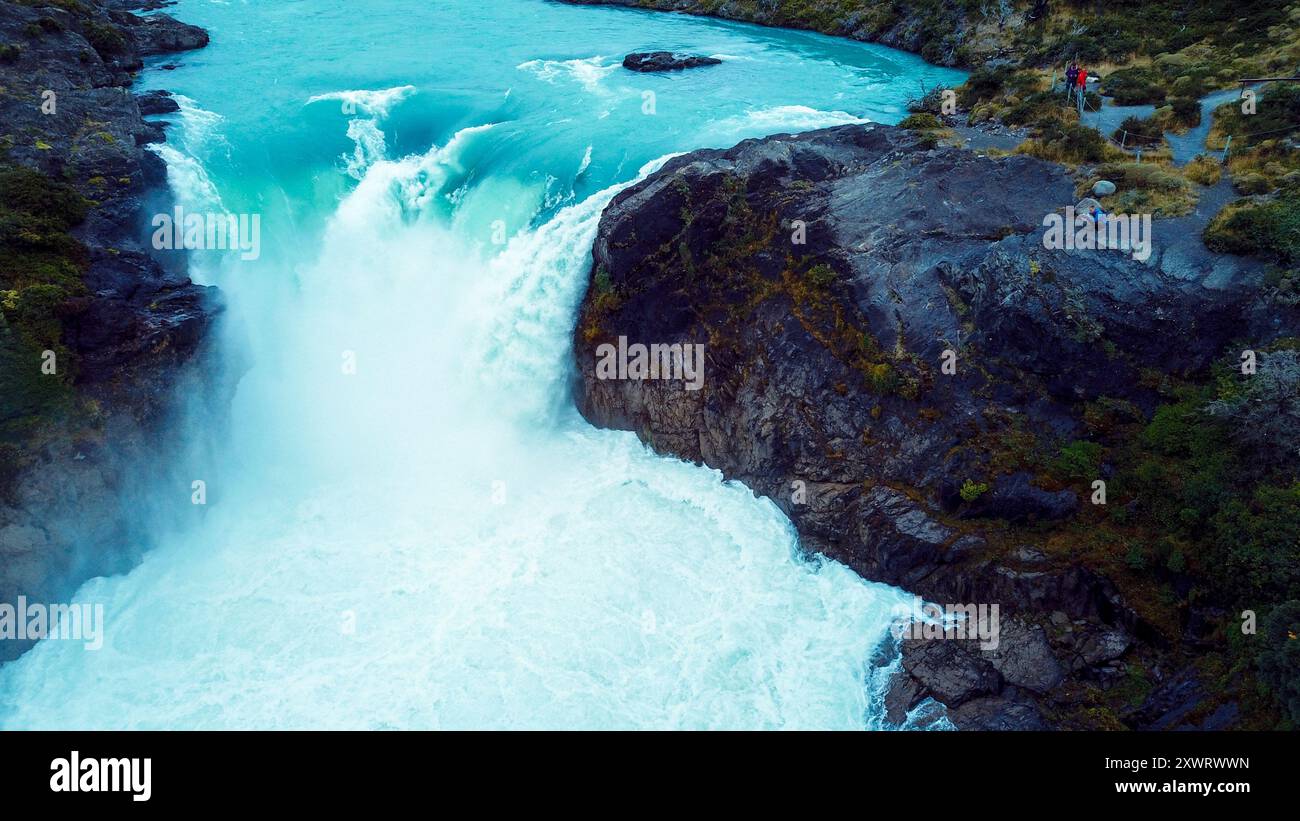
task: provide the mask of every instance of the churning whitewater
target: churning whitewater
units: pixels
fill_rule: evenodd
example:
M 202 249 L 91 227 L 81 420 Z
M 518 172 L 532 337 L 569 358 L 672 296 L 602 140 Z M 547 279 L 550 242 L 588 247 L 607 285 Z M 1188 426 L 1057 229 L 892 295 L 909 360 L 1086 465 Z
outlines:
M 190 0 L 176 14 L 211 29 L 214 44 L 165 80 L 186 99 L 163 152 L 176 201 L 188 210 L 260 214 L 264 253 L 254 263 L 214 251 L 193 254 L 192 275 L 223 288 L 229 307 L 222 344 L 240 387 L 226 422 L 195 413 L 193 437 L 219 443 L 188 457 L 208 493 L 185 527 L 168 531 L 130 574 L 88 581 L 74 599 L 104 605 L 103 648 L 48 640 L 0 671 L 0 726 L 30 728 L 860 728 L 879 718 L 870 665 L 904 593 L 864 581 L 839 564 L 800 557 L 792 527 L 775 506 L 710 470 L 652 455 L 630 434 L 595 430 L 574 411 L 570 391 L 572 330 L 601 210 L 614 194 L 678 152 L 758 135 L 865 119 L 898 120 L 909 83 L 949 80 L 951 73 L 889 50 L 716 22 L 516 0 L 489 4 L 399 2 L 363 19 L 332 8 L 290 18 L 273 4 L 234 7 Z M 651 45 L 727 55 L 712 77 L 633 78 L 617 66 L 624 52 Z M 289 39 L 318 44 L 315 67 L 295 64 Z M 373 42 L 393 43 L 381 64 L 364 50 Z M 190 505 L 191 486 L 156 488 Z

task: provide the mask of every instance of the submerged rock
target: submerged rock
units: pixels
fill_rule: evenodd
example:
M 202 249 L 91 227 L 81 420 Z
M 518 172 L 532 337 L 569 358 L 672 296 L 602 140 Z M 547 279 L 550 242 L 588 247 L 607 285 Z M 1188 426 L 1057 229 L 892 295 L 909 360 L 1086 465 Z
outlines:
M 720 64 L 721 60 L 717 58 L 664 51 L 636 53 L 628 54 L 624 59 L 622 64 L 624 68 L 640 72 L 657 72 L 677 70 Z

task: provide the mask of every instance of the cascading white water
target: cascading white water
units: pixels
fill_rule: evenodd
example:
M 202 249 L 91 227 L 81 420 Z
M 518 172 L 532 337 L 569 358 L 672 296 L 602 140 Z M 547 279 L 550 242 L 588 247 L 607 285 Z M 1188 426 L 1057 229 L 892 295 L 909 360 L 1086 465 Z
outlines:
M 324 220 L 298 219 L 309 210 L 287 186 L 254 199 L 279 215 L 255 277 L 233 262 L 196 254 L 196 279 L 219 282 L 232 305 L 226 345 L 252 361 L 233 404 L 227 450 L 211 471 L 208 505 L 190 530 L 170 538 L 126 576 L 89 581 L 75 598 L 105 604 L 107 636 L 103 650 L 88 652 L 75 642 L 45 642 L 0 672 L 0 724 L 6 727 L 383 728 L 442 727 L 751 727 L 856 728 L 877 722 L 881 710 L 869 664 L 904 593 L 862 580 L 840 564 L 800 557 L 791 525 L 775 506 L 707 469 L 652 455 L 631 434 L 595 430 L 576 414 L 569 391 L 573 317 L 587 283 L 591 245 L 603 205 L 638 174 L 619 164 L 614 187 L 578 195 L 579 180 L 612 168 L 589 137 L 574 144 L 569 183 L 552 174 L 491 174 L 491 161 L 520 139 L 521 127 L 485 115 L 427 151 L 402 156 L 384 120 L 412 89 L 397 84 L 387 90 L 303 93 L 298 108 L 348 103 L 355 111 L 330 123 L 353 142 L 326 179 L 312 178 L 319 201 L 344 190 Z M 174 192 L 182 205 L 205 211 L 232 199 L 205 172 L 205 153 L 246 144 L 222 134 L 222 121 L 186 100 L 178 147 L 163 147 Z M 612 68 L 601 58 L 530 62 L 505 56 L 510 71 L 545 85 L 570 82 L 600 101 L 599 119 L 617 110 L 627 95 L 602 88 Z M 716 141 L 860 119 L 804 106 L 771 105 L 725 116 L 707 132 Z M 504 247 L 484 241 L 496 219 L 512 226 Z M 567 127 L 565 117 L 547 114 L 547 132 Z

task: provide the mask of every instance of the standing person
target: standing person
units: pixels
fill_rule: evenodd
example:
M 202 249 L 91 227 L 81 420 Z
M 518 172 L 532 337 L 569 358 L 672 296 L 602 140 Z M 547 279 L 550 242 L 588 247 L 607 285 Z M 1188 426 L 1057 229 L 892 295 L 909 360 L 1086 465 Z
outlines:
M 1077 70 L 1077 83 L 1079 99 L 1081 103 L 1084 99 L 1086 88 L 1088 73 L 1085 67 L 1080 66 Z
M 1073 100 L 1074 88 L 1077 82 L 1078 70 L 1077 64 L 1072 62 L 1067 69 L 1066 74 L 1066 82 L 1067 100 Z

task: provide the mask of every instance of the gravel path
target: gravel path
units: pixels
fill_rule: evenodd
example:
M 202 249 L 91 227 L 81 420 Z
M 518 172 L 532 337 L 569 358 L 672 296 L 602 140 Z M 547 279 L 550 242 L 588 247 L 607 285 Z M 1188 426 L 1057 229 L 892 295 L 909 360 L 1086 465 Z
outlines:
M 1180 166 L 1186 164 L 1198 154 L 1206 152 L 1205 141 L 1211 127 L 1213 110 L 1224 103 L 1240 97 L 1240 89 L 1232 88 L 1214 92 L 1201 99 L 1201 117 L 1200 124 L 1181 135 L 1166 131 L 1164 136 L 1171 149 L 1173 165 Z M 1110 100 L 1104 100 L 1100 111 L 1087 111 L 1084 115 L 1082 122 L 1097 129 L 1108 138 L 1118 129 L 1125 119 L 1131 116 L 1146 118 L 1154 113 L 1156 106 L 1150 104 L 1123 106 L 1110 104 Z

